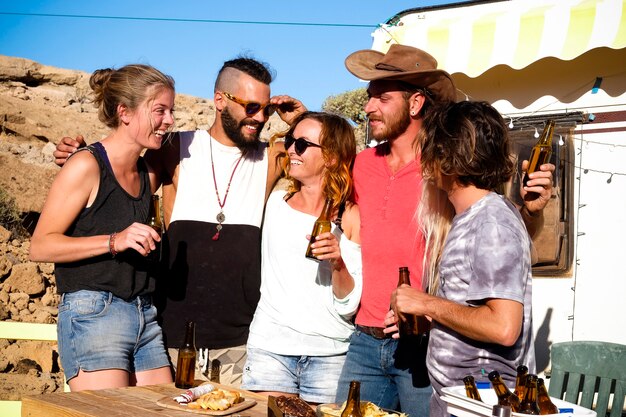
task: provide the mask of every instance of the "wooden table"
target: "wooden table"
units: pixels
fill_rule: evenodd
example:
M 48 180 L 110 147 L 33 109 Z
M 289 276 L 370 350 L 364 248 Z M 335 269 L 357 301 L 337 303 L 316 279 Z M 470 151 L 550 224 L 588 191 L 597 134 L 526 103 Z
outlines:
M 183 391 L 174 387 L 173 383 L 168 384 L 138 387 L 132 387 L 91 391 L 53 393 L 34 396 L 26 396 L 22 398 L 22 417 L 165 417 L 200 417 L 203 415 L 180 410 L 168 409 L 157 405 L 156 401 L 166 396 L 174 396 Z M 243 392 L 245 399 L 253 399 L 258 403 L 252 407 L 238 412 L 243 417 L 267 417 L 267 396 L 246 391 L 238 390 Z M 213 384 L 217 387 L 232 389 L 234 388 L 218 384 Z

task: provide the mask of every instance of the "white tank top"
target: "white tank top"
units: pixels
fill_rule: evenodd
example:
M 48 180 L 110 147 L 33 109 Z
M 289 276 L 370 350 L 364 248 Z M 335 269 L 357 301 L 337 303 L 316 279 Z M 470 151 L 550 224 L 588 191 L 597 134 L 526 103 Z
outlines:
M 233 170 L 241 156 L 241 151 L 236 147 L 224 146 L 212 138 L 206 130 L 180 132 L 180 155 L 179 174 L 176 197 L 170 222 L 181 220 L 190 220 L 217 223 L 216 217 L 221 211 L 215 191 L 215 183 L 222 203 L 225 220 L 222 224 L 240 224 L 260 227 L 262 221 L 268 165 L 267 156 L 267 144 L 261 142 L 257 151 L 248 153 L 241 161 L 233 174 Z M 214 181 L 211 162 L 213 162 L 215 174 L 215 182 Z M 226 191 L 232 174 L 232 179 L 228 193 Z

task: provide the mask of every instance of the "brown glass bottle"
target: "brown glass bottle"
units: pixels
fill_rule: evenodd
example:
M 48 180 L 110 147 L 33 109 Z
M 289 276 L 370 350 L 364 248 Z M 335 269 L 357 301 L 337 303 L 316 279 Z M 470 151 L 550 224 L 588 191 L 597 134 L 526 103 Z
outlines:
M 505 384 L 500 375 L 498 371 L 493 371 L 489 373 L 488 377 L 492 384 L 492 386 L 498 398 L 498 405 L 509 406 L 513 412 L 518 412 L 519 408 L 520 402 L 519 398 L 512 393 Z
M 482 401 L 481 397 L 478 390 L 473 376 L 469 375 L 465 376 L 463 380 L 465 387 L 467 397 L 478 401 Z
M 149 215 L 147 225 L 151 226 L 162 238 L 162 225 L 160 205 L 160 200 L 158 195 L 151 195 L 151 201 Z M 156 249 L 152 251 L 148 254 L 148 259 L 155 261 L 159 261 L 161 258 L 161 242 L 156 242 L 155 240 Z
M 541 134 L 537 143 L 532 148 L 529 158 L 529 164 L 523 179 L 523 185 L 526 186 L 529 179 L 528 174 L 538 171 L 541 165 L 549 162 L 552 151 L 552 140 L 555 123 L 553 119 L 548 121 Z
M 196 358 L 195 335 L 195 323 L 192 321 L 187 321 L 186 326 L 185 339 L 178 352 L 178 356 L 175 379 L 175 387 L 185 389 L 193 387 L 195 376 Z
M 314 243 L 317 236 L 323 233 L 330 232 L 331 230 L 332 201 L 332 200 L 328 198 L 326 200 L 321 214 L 315 222 L 313 229 L 312 229 L 310 241 L 305 254 L 306 258 L 320 262 L 315 256 L 312 251 L 311 244 Z
M 398 326 L 400 337 L 415 336 L 428 331 L 429 326 L 429 322 L 424 316 L 420 316 L 403 313 L 401 318 L 399 316 Z M 399 287 L 404 284 L 410 285 L 410 273 L 408 267 L 404 266 L 399 268 L 399 277 L 397 286 Z
M 525 414 L 536 415 L 540 415 L 540 410 L 537 401 L 537 376 L 532 374 L 526 375 L 526 386 L 524 398 L 520 404 L 519 412 Z
M 520 400 L 520 401 L 524 399 L 525 390 L 526 384 L 526 377 L 528 374 L 528 367 L 524 365 L 517 366 L 517 371 L 516 384 L 514 393 Z
M 351 381 L 348 396 L 345 407 L 341 414 L 341 417 L 362 417 L 360 405 L 360 381 Z
M 537 378 L 537 401 L 539 409 L 541 415 L 554 414 L 559 414 L 559 409 L 551 400 L 544 382 L 543 378 Z

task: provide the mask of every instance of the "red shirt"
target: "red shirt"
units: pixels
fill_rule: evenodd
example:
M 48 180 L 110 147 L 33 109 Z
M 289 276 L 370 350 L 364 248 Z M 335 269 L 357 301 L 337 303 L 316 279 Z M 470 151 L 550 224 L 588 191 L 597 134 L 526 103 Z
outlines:
M 414 161 L 393 174 L 388 166 L 385 157 L 376 155 L 375 148 L 370 148 L 359 153 L 356 159 L 353 173 L 357 201 L 359 205 L 361 225 L 361 245 L 363 261 L 363 291 L 360 305 L 356 318 L 356 323 L 365 326 L 384 327 L 383 320 L 390 307 L 390 296 L 398 281 L 398 269 L 402 266 L 409 266 L 412 287 L 421 288 L 422 264 L 424 253 L 424 239 L 417 222 L 417 210 L 421 194 L 421 172 L 418 161 Z

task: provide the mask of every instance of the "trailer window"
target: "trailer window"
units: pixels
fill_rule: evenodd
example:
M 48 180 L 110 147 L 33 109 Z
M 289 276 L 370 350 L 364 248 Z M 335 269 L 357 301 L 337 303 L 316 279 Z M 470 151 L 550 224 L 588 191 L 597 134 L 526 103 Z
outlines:
M 538 259 L 533 266 L 533 276 L 550 276 L 554 275 L 565 276 L 571 269 L 573 259 L 574 231 L 573 213 L 574 149 L 572 138 L 573 132 L 573 127 L 561 126 L 557 123 L 553 138 L 551 163 L 555 164 L 552 198 L 544 210 L 544 227 L 532 237 Z M 506 190 L 507 196 L 518 205 L 522 204 L 519 192 L 521 180 L 521 162 L 528 158 L 532 147 L 536 142 L 534 129 L 521 129 L 508 132 L 513 144 L 513 152 L 517 161 L 517 171 Z

